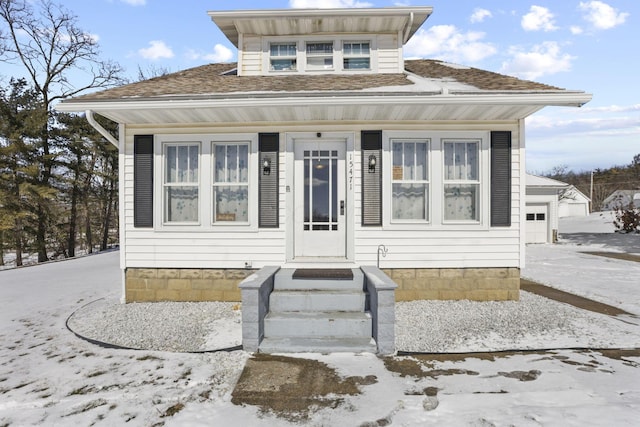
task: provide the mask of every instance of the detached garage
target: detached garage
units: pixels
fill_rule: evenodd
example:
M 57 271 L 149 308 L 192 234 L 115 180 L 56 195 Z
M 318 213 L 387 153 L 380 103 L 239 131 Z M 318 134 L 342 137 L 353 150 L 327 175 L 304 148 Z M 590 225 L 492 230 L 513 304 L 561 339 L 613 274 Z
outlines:
M 557 238 L 558 222 L 558 197 L 560 192 L 568 187 L 568 184 L 548 178 L 527 174 L 526 179 L 526 199 L 525 231 L 527 244 L 544 243 L 551 243 L 555 242 Z

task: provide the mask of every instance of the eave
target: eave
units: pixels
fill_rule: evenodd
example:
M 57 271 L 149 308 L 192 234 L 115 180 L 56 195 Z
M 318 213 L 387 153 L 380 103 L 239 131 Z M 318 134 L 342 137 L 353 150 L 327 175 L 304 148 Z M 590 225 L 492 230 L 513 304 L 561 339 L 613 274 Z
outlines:
M 79 112 L 92 111 L 119 123 L 128 124 L 223 124 L 319 122 L 452 121 L 509 121 L 522 119 L 547 106 L 580 106 L 591 100 L 591 95 L 583 92 L 560 91 L 553 92 L 494 93 L 490 92 L 476 93 L 461 92 L 437 93 L 394 93 L 361 91 L 363 92 L 331 93 L 300 92 L 283 94 L 265 93 L 135 98 L 93 101 L 68 100 L 57 105 L 56 109 L 63 112 Z
M 248 34 L 266 36 L 279 36 L 309 34 L 338 34 L 347 32 L 352 33 L 403 33 L 403 40 L 404 44 L 412 36 L 431 14 L 433 9 L 425 6 L 421 7 L 354 8 L 348 9 L 287 9 L 253 10 L 209 11 L 208 14 L 214 22 L 231 42 L 238 48 L 239 34 Z

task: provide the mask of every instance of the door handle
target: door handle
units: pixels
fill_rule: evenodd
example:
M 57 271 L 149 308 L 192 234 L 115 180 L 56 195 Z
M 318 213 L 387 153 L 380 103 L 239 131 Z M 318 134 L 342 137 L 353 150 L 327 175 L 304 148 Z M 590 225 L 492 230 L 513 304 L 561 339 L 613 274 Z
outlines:
M 344 210 L 345 206 L 343 205 L 345 205 L 344 200 L 341 200 L 340 203 L 340 215 L 344 215 Z

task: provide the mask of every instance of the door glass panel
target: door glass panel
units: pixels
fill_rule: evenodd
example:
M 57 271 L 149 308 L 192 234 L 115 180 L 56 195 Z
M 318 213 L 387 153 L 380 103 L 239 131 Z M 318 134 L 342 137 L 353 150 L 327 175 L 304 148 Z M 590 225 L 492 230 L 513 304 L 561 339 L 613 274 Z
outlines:
M 315 150 L 310 152 L 305 151 L 304 166 L 304 230 L 317 231 L 337 231 L 338 208 L 338 198 L 337 185 L 338 179 L 337 152 Z

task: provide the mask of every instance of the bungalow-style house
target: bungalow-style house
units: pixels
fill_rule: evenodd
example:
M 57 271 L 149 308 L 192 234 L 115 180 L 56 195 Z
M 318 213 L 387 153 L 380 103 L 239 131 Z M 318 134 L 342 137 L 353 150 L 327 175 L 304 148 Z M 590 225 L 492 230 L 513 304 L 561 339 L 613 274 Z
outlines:
M 591 95 L 437 60 L 404 60 L 403 47 L 432 13 L 432 7 L 407 6 L 386 8 L 213 11 L 208 15 L 239 52 L 236 64 L 210 64 L 68 100 L 56 107 L 63 112 L 82 112 L 120 151 L 120 238 L 124 301 L 187 300 L 240 300 L 242 293 L 244 345 L 248 349 L 313 348 L 311 338 L 295 348 L 292 336 L 310 334 L 291 313 L 310 310 L 302 320 L 313 322 L 318 312 L 346 313 L 349 309 L 328 302 L 346 302 L 347 284 L 355 280 L 356 306 L 373 320 L 359 321 L 379 352 L 393 352 L 393 300 L 436 299 L 515 300 L 519 298 L 519 273 L 524 264 L 525 225 L 525 118 L 546 106 L 582 106 Z M 329 329 L 313 342 L 335 338 L 339 315 L 328 315 L 313 330 Z M 119 136 L 108 135 L 93 119 L 95 113 L 119 123 Z M 308 301 L 324 292 L 331 297 Z

